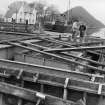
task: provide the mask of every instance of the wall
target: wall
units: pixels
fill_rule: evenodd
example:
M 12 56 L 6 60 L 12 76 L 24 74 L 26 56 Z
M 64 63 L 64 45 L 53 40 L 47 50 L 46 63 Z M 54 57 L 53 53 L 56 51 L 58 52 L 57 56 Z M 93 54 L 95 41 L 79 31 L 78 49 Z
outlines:
M 35 56 L 37 57 L 32 57 L 32 56 L 25 54 L 27 55 L 16 53 L 14 57 L 16 61 L 27 62 L 32 64 L 43 65 L 51 67 L 53 67 L 57 68 L 66 69 L 70 70 L 70 65 L 68 64 L 57 60 L 49 59 L 43 57 L 39 57 Z
M 0 51 L 0 59 L 12 59 L 13 57 L 13 47 L 8 47 L 10 48 L 1 48 Z

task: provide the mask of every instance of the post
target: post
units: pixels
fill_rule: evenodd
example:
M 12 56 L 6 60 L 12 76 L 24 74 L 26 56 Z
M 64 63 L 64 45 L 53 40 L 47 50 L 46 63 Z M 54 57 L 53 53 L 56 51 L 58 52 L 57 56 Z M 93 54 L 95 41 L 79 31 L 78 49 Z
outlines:
M 0 93 L 0 105 L 5 105 L 5 102 L 3 98 L 4 97 L 3 93 Z M 3 77 L 1 81 L 4 82 L 5 81 Z M 5 76 L 5 72 L 4 70 L 4 74 Z
M 38 97 L 38 101 L 37 99 L 36 105 L 40 105 L 40 104 L 44 99 L 45 101 L 46 96 L 45 95 L 38 92 L 37 94 L 36 92 L 36 97 Z
M 3 95 L 4 94 L 0 93 L 0 105 L 5 105 L 3 97 Z
M 66 78 L 65 82 L 64 87 L 63 99 L 66 100 L 67 100 L 68 89 L 67 88 L 69 80 L 69 78 Z
M 47 65 L 45 63 L 46 61 L 44 57 L 43 60 L 43 66 Z
M 21 81 L 21 85 L 20 83 L 21 87 L 24 87 L 24 82 L 22 78 L 21 80 L 21 78 L 23 71 L 24 70 L 20 70 L 19 75 L 18 73 L 17 79 L 20 79 Z M 20 97 L 18 100 L 18 105 L 22 105 L 22 99 Z M 15 84 L 18 86 L 20 84 Z
M 41 84 L 40 90 L 43 94 L 44 90 L 44 84 Z
M 17 22 L 17 8 L 16 10 L 16 24 Z
M 68 8 L 68 21 L 69 23 L 70 13 L 70 0 L 67 2 L 69 3 Z
M 87 93 L 85 91 L 83 94 L 83 101 L 85 105 L 86 105 L 87 95 Z

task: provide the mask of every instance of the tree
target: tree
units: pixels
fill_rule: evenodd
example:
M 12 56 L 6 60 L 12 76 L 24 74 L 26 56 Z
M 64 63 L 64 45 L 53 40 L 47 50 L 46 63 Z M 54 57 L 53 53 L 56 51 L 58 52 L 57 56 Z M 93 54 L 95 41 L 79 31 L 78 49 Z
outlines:
M 16 13 L 16 21 L 17 19 L 17 15 L 18 11 L 23 4 L 28 4 L 26 2 L 22 1 L 16 1 L 12 3 L 8 6 L 8 11 L 11 11 L 11 13 Z
M 56 15 L 60 13 L 55 5 L 51 5 L 47 7 L 45 11 L 45 14 L 50 16 L 51 19 L 49 20 L 55 20 L 56 16 Z
M 46 10 L 48 12 L 51 14 L 58 14 L 59 12 L 56 6 L 55 5 L 51 5 L 47 7 Z
M 16 1 L 12 3 L 7 7 L 11 10 L 13 10 L 17 12 L 18 9 L 19 11 L 19 8 L 24 4 L 28 4 L 26 2 L 22 1 Z
M 44 2 L 39 2 L 35 1 L 35 2 L 29 4 L 31 8 L 35 8 L 37 12 L 37 15 L 43 16 L 44 12 L 44 7 L 45 9 L 46 5 Z

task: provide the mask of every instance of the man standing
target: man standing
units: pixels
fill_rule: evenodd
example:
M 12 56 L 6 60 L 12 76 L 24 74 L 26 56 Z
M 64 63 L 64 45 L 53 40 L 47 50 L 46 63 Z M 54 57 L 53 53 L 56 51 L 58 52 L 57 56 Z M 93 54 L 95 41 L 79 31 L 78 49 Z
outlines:
M 26 20 L 25 27 L 25 31 L 28 32 L 28 20 Z
M 78 20 L 76 20 L 73 22 L 72 29 L 72 41 L 76 41 L 76 36 L 77 38 L 78 32 L 79 31 L 78 28 L 79 28 L 78 25 Z
M 81 23 L 79 27 L 80 37 L 80 42 L 84 42 L 85 41 L 86 31 L 87 28 L 85 24 Z

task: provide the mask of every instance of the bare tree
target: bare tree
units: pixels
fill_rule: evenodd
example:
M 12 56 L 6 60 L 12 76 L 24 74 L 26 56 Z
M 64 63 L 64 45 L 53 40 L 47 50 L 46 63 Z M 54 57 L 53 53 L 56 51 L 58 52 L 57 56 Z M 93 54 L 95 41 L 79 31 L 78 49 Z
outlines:
M 34 1 L 36 2 L 33 2 L 29 4 L 30 6 L 31 7 L 36 9 L 38 17 L 39 15 L 42 16 L 43 16 L 44 12 L 44 7 L 45 9 L 46 5 L 44 2 L 40 2 Z
M 9 11 L 10 11 L 14 13 L 16 13 L 16 22 L 17 20 L 17 14 L 20 7 L 24 4 L 26 4 L 26 2 L 22 1 L 16 1 L 12 3 L 8 6 Z
M 49 15 L 51 19 L 51 21 L 55 20 L 56 16 L 56 15 L 60 13 L 56 6 L 55 5 L 51 5 L 47 7 L 46 10 L 46 15 Z

